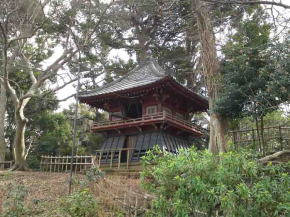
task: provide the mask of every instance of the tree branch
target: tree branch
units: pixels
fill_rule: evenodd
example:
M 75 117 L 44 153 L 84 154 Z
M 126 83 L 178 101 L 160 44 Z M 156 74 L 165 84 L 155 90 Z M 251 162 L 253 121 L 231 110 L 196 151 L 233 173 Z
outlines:
M 213 3 L 228 4 L 234 4 L 251 5 L 258 4 L 271 5 L 278 6 L 286 9 L 290 9 L 290 5 L 287 5 L 280 2 L 270 1 L 265 1 L 247 0 L 203 0 L 201 1 Z

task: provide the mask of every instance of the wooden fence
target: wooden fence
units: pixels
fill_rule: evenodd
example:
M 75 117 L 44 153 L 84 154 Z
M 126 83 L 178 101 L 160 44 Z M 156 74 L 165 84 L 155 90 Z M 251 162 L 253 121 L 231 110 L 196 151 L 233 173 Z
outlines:
M 260 129 L 258 130 L 254 128 L 253 129 L 249 129 L 230 131 L 229 133 L 232 140 L 236 148 L 238 148 L 242 146 L 250 146 L 255 149 L 255 150 L 264 154 L 266 154 L 282 150 L 289 149 L 290 147 L 290 127 L 282 126 L 274 126 L 270 127 L 265 127 L 262 134 Z
M 0 161 L 0 170 L 3 170 L 11 168 L 13 164 L 13 161 Z
M 95 156 L 73 156 L 75 157 L 67 156 L 41 156 L 40 169 L 41 171 L 48 172 L 68 172 L 72 169 L 75 173 L 77 172 L 81 172 L 85 171 L 90 168 L 95 164 Z

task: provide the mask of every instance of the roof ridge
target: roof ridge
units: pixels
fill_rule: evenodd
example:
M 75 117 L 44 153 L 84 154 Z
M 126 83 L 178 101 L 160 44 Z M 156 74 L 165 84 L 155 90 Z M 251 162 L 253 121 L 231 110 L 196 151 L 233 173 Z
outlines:
M 157 70 L 150 72 L 159 77 L 163 75 L 157 72 L 162 71 L 164 76 L 166 76 L 166 73 L 164 69 L 162 68 L 161 67 L 155 59 L 151 58 L 150 58 L 139 64 L 134 68 L 130 71 L 124 75 L 117 79 L 104 85 L 90 90 L 84 91 L 81 92 L 80 95 L 84 94 L 88 94 L 94 92 L 96 92 L 114 85 L 115 84 L 127 78 L 131 75 L 138 72 L 141 68 L 145 67 L 150 64 Z

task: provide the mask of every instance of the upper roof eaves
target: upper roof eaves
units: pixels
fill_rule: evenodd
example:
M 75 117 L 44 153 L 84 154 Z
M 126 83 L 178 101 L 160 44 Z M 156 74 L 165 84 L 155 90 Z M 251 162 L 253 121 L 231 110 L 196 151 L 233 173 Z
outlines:
M 157 81 L 162 79 L 167 76 L 166 72 L 162 69 L 156 61 L 152 59 L 150 59 L 141 64 L 128 73 L 124 76 L 118 79 L 99 88 L 93 89 L 95 90 L 85 91 L 81 93 L 80 92 L 80 97 L 87 97 L 94 96 L 111 93 L 120 91 L 133 88 L 142 86 L 153 83 Z

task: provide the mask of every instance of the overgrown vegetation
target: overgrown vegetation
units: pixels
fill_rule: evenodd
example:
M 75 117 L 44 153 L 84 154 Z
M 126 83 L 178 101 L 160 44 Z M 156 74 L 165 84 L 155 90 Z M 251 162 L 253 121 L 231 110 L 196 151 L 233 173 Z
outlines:
M 14 185 L 10 184 L 5 187 L 7 187 L 6 194 L 4 197 L 3 209 L 3 213 L 1 214 L 0 212 L 0 216 L 7 217 L 14 217 L 23 216 L 27 210 L 26 211 L 25 204 L 25 200 L 27 196 L 28 193 L 27 190 L 23 184 Z
M 64 197 L 61 201 L 61 210 L 66 214 L 67 214 L 72 217 L 96 217 L 98 216 L 97 212 L 98 208 L 98 203 L 94 196 L 90 192 L 88 188 L 84 188 L 84 189 L 79 190 L 68 196 Z
M 290 209 L 290 196 L 289 191 L 290 181 L 289 168 L 290 164 L 282 165 L 272 165 L 262 166 L 247 152 L 242 151 L 238 153 L 234 152 L 222 153 L 218 155 L 214 155 L 206 151 L 196 151 L 195 149 L 183 150 L 177 156 L 169 153 L 164 153 L 156 147 L 153 151 L 149 152 L 143 161 L 145 165 L 152 164 L 155 165 L 146 167 L 142 174 L 142 183 L 145 188 L 157 196 L 153 203 L 149 216 L 172 216 L 181 217 L 201 215 L 208 216 L 221 216 L 234 217 L 243 216 L 252 217 L 285 216 L 289 215 Z

